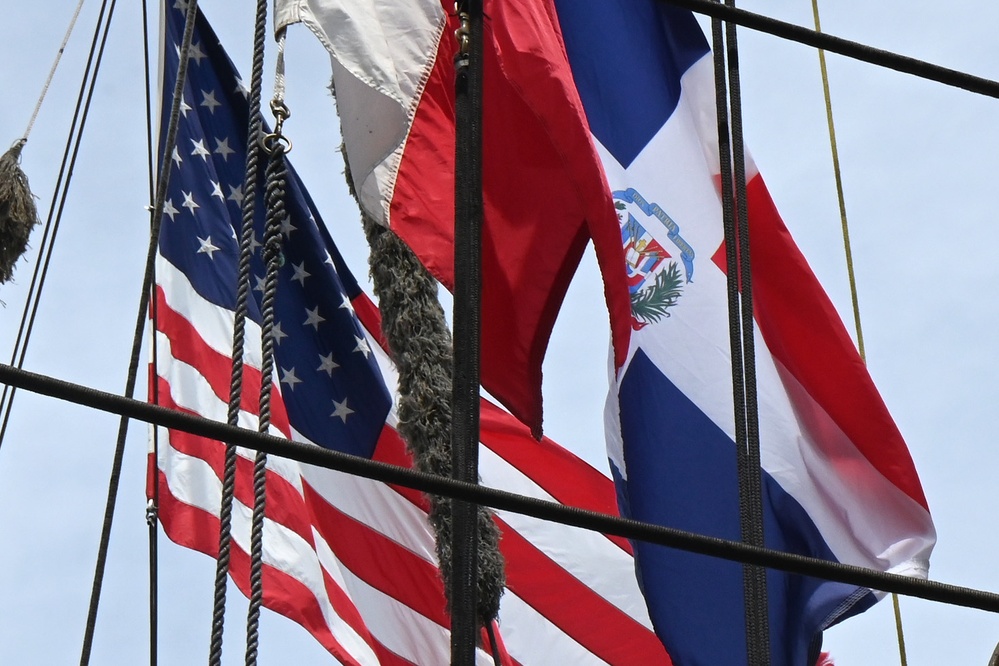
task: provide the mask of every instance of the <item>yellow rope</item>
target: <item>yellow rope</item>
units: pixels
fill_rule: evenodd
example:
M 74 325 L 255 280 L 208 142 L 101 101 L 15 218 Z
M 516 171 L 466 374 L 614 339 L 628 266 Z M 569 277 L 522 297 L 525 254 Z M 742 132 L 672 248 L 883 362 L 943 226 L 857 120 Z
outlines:
M 818 51 L 827 117 L 836 186 L 844 241 L 844 246 L 857 336 L 858 352 L 866 365 L 866 356 L 863 339 L 858 297 L 852 255 L 838 152 L 834 125 L 830 91 L 824 51 L 820 49 Z M 901 666 L 907 666 L 904 638 L 898 595 L 893 593 L 892 598 Z M 821 33 L 818 0 L 812 0 L 815 30 Z
M 859 353 L 866 363 L 866 361 L 856 284 L 842 182 L 838 151 L 835 133 L 829 85 L 824 51 L 820 49 L 818 51 L 828 123 L 833 163 L 844 241 L 844 246 L 853 307 Z M 812 0 L 813 11 L 816 31 L 821 33 L 817 0 Z

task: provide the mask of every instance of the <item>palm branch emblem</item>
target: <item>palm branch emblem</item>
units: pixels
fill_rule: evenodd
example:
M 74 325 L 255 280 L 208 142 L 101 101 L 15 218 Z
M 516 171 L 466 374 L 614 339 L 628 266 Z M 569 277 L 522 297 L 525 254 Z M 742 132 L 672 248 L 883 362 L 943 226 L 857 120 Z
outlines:
M 649 324 L 656 323 L 670 316 L 669 309 L 676 304 L 682 293 L 683 278 L 675 260 L 665 270 L 661 270 L 656 276 L 653 284 L 631 293 L 631 308 L 633 317 L 639 324 L 639 328 Z

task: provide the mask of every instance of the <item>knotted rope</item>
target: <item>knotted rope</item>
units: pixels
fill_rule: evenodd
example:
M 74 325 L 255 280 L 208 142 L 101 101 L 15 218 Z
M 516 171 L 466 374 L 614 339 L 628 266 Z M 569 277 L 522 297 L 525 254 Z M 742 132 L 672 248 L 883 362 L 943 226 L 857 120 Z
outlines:
M 362 224 L 370 247 L 369 266 L 382 317 L 381 325 L 399 374 L 398 401 L 399 430 L 419 471 L 451 478 L 451 423 L 452 357 L 451 338 L 442 308 L 437 297 L 437 283 L 401 239 L 361 210 Z M 478 507 L 478 553 L 477 618 L 484 626 L 498 616 L 500 598 L 505 586 L 504 560 L 499 550 L 499 531 L 488 508 Z M 451 500 L 430 494 L 430 522 L 435 534 L 437 556 L 449 603 L 451 596 Z M 348 166 L 346 176 L 351 193 L 356 195 Z
M 27 178 L 20 166 L 20 156 L 27 139 L 21 138 L 0 158 L 0 285 L 11 280 L 16 262 L 26 251 L 31 231 L 40 221 Z

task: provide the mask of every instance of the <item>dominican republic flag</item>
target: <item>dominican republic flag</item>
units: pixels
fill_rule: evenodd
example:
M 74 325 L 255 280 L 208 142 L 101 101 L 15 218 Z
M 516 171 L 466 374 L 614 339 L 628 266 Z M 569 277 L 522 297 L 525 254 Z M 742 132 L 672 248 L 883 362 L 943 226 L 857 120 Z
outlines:
M 692 15 L 657 0 L 485 0 L 484 169 L 485 210 L 483 384 L 535 430 L 540 426 L 537 362 L 586 234 L 593 239 L 604 278 L 613 334 L 612 389 L 607 411 L 608 444 L 622 512 L 633 518 L 739 540 L 734 429 L 712 66 L 708 46 Z M 748 172 L 767 545 L 773 548 L 925 578 L 935 534 L 910 455 L 839 318 L 788 234 L 753 164 Z M 454 124 L 451 98 L 455 19 L 451 0 L 278 0 L 278 25 L 304 21 L 332 54 L 333 79 L 348 159 L 364 207 L 401 234 L 445 284 L 450 284 Z M 729 665 L 746 663 L 740 566 L 637 543 L 639 576 L 657 632 L 677 664 Z M 869 590 L 768 572 L 774 664 L 804 664 L 826 627 L 869 606 L 879 596 Z
M 265 606 L 298 622 L 341 663 L 351 665 L 437 665 L 449 662 L 449 621 L 424 497 L 410 490 L 269 456 L 263 553 Z M 149 394 L 155 403 L 220 421 L 226 421 L 229 386 L 247 121 L 245 90 L 208 23 L 198 15 L 159 246 L 154 314 L 156 357 Z M 350 274 L 300 180 L 290 173 L 276 309 L 274 377 L 261 377 L 259 290 L 264 268 L 255 246 L 240 425 L 256 431 L 260 382 L 273 383 L 271 434 L 405 466 L 412 462 L 396 430 L 395 370 L 380 344 L 379 313 Z M 656 635 L 635 577 L 632 546 L 628 541 L 500 511 L 497 516 L 507 580 L 500 613 L 504 665 L 669 663 Z M 484 484 L 529 496 L 614 514 L 614 483 L 549 439 L 535 440 L 526 427 L 488 401 L 481 402 L 480 473 Z M 224 444 L 175 431 L 159 431 L 159 458 L 150 457 L 149 494 L 159 499 L 159 517 L 170 540 L 214 557 L 217 553 Z M 248 594 L 253 452 L 239 449 L 233 520 L 232 579 Z M 184 20 L 183 7 L 166 8 L 163 50 L 164 118 L 170 107 Z M 493 664 L 492 657 L 479 650 L 477 664 Z M 262 238 L 262 215 L 255 238 Z
M 568 57 L 620 218 L 631 292 L 633 332 L 624 366 L 615 369 L 606 412 L 608 447 L 623 513 L 632 518 L 732 540 L 740 540 L 738 496 L 717 133 L 712 55 L 693 14 L 654 0 L 555 0 Z M 750 161 L 747 172 L 766 547 L 923 578 L 936 536 L 922 490 L 906 447 L 840 319 L 787 232 L 759 174 Z M 733 665 L 746 663 L 741 566 L 735 564 L 641 543 L 635 545 L 639 574 L 656 630 L 677 664 Z M 768 571 L 772 665 L 814 664 L 823 629 L 870 606 L 880 594 L 848 585 Z

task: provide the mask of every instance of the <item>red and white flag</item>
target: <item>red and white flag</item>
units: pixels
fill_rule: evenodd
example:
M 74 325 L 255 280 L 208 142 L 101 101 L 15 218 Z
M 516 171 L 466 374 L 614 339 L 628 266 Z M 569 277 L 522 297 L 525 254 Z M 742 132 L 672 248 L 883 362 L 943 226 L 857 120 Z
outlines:
M 605 278 L 605 296 L 613 314 L 611 322 L 618 367 L 623 363 L 629 333 L 627 285 L 618 268 L 623 261 L 616 213 L 589 131 L 561 38 L 554 6 L 550 0 L 508 0 L 486 3 L 483 88 L 483 266 L 481 378 L 484 387 L 538 435 L 541 431 L 541 366 L 555 318 L 588 239 L 592 238 Z M 303 21 L 331 53 L 333 84 L 347 160 L 362 207 L 398 234 L 447 288 L 453 287 L 453 251 L 455 152 L 454 79 L 455 31 L 460 25 L 451 0 L 276 0 L 277 26 Z

